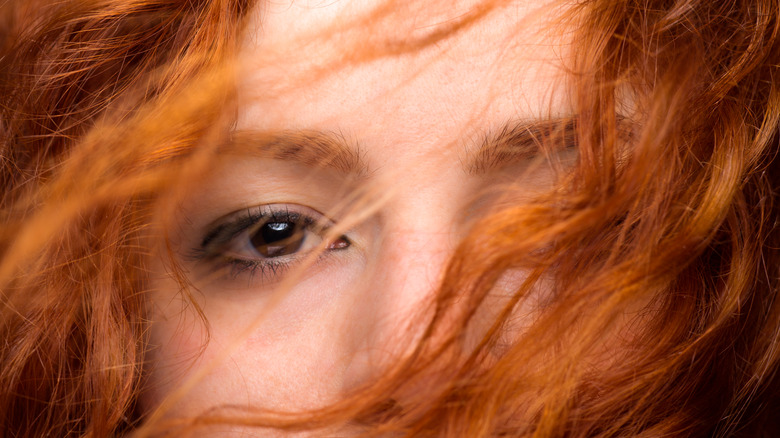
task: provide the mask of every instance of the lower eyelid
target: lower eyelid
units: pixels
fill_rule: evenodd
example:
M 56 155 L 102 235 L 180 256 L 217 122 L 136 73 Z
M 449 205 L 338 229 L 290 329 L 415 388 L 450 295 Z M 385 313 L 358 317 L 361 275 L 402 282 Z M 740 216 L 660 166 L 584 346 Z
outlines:
M 258 269 L 260 272 L 261 280 L 265 280 L 269 273 L 274 276 L 280 275 L 285 272 L 279 272 L 288 270 L 292 267 L 290 261 L 280 261 L 276 260 L 271 262 L 260 262 L 238 259 L 234 259 L 229 262 L 230 266 L 230 270 L 229 275 L 235 279 L 241 275 L 248 272 L 251 278 L 256 278 Z
M 253 259 L 234 253 L 224 253 L 217 257 L 218 269 L 228 268 L 231 277 L 236 278 L 242 275 L 250 275 L 250 278 L 259 275 L 262 280 L 273 280 L 269 276 L 279 276 L 292 269 L 301 263 L 305 263 L 308 259 L 312 265 L 321 263 L 330 253 L 344 251 L 352 246 L 352 241 L 344 235 L 335 240 L 343 240 L 344 244 L 335 249 L 328 246 L 323 247 L 321 242 L 296 254 L 270 258 L 261 258 Z
M 341 251 L 349 247 L 348 244 L 345 248 L 333 250 L 323 249 L 314 254 L 310 251 L 302 254 L 277 258 L 273 258 L 261 260 L 252 260 L 237 258 L 232 258 L 225 260 L 223 266 L 229 270 L 228 274 L 232 280 L 236 280 L 243 276 L 248 276 L 249 280 L 253 281 L 257 280 L 261 283 L 272 283 L 280 280 L 282 276 L 300 267 L 304 268 L 301 274 L 305 276 L 305 272 L 327 260 L 330 253 Z M 301 263 L 307 263 L 306 267 L 302 267 Z

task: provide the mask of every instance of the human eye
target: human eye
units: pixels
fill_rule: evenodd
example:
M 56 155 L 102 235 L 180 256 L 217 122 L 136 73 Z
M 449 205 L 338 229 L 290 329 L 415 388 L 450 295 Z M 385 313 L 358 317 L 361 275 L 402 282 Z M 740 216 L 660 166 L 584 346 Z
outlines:
M 242 275 L 248 275 L 250 279 L 258 275 L 263 282 L 272 282 L 279 279 L 288 269 L 316 251 L 323 250 L 322 255 L 348 248 L 351 242 L 344 235 L 331 240 L 328 231 L 334 226 L 333 222 L 322 214 L 310 208 L 294 204 L 267 204 L 232 213 L 219 220 L 209 228 L 195 252 L 195 258 L 205 263 L 215 271 L 224 271 L 235 277 Z

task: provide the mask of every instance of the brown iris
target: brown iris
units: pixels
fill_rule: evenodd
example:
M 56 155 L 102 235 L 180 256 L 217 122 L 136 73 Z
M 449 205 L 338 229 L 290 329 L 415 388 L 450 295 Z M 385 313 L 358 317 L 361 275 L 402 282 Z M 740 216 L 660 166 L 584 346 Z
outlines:
M 253 234 L 250 240 L 255 249 L 263 256 L 269 258 L 278 257 L 293 254 L 299 251 L 303 244 L 305 238 L 303 230 L 304 225 L 293 221 L 278 221 L 276 222 L 266 222 Z

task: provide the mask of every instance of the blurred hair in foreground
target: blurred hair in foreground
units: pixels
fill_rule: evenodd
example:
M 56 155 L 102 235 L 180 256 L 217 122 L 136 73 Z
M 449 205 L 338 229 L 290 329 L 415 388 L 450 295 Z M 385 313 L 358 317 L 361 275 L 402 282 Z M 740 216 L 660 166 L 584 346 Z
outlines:
M 369 437 L 384 433 L 416 436 L 774 436 L 780 433 L 776 417 L 780 328 L 778 229 L 780 88 L 780 4 L 776 1 L 673 1 L 587 0 L 564 6 L 553 24 L 572 31 L 570 70 L 577 161 L 554 186 L 523 205 L 505 207 L 480 220 L 456 248 L 435 298 L 435 311 L 412 353 L 391 365 L 385 374 L 331 405 L 301 414 L 228 406 L 193 418 L 172 420 L 137 407 L 144 386 L 148 331 L 146 303 L 149 243 L 173 214 L 176 196 L 206 169 L 231 129 L 236 49 L 249 11 L 258 6 L 248 0 L 175 1 L 171 0 L 10 1 L 0 4 L 0 339 L 0 430 L 4 436 L 91 436 L 179 434 L 222 423 L 291 431 L 334 431 L 347 424 Z M 354 40 L 344 66 L 410 53 L 451 38 L 506 2 L 489 0 L 432 33 L 406 40 L 380 25 L 411 6 L 387 2 L 339 30 Z M 462 341 L 480 306 L 505 273 L 518 269 L 530 272 L 473 348 L 464 349 Z M 542 280 L 551 291 L 534 323 L 507 342 L 514 311 Z M 303 79 L 314 82 L 339 70 L 339 66 L 327 66 Z M 554 132 L 539 138 L 543 148 L 553 148 L 563 137 Z M 174 268 L 184 297 L 191 293 L 185 273 Z M 440 379 L 423 379 L 433 370 L 446 370 Z M 359 39 L 377 30 L 387 31 L 386 37 Z

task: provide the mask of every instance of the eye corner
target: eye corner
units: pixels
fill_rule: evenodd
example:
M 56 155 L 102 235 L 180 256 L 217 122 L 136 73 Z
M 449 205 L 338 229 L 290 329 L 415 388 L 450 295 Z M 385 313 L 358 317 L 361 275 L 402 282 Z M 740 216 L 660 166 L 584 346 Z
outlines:
M 325 250 L 329 250 L 340 251 L 346 249 L 352 246 L 351 240 L 345 235 L 341 235 L 333 241 L 328 244 Z

